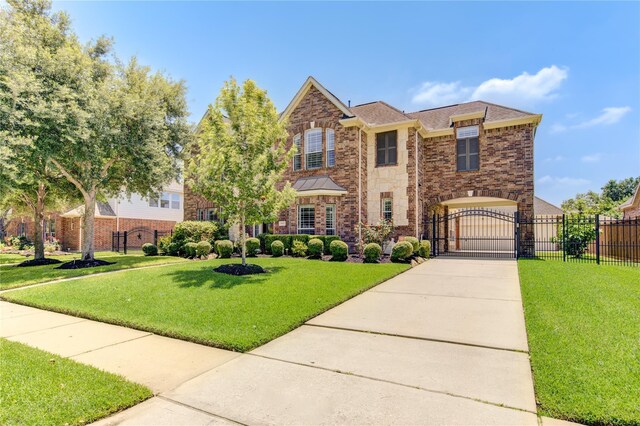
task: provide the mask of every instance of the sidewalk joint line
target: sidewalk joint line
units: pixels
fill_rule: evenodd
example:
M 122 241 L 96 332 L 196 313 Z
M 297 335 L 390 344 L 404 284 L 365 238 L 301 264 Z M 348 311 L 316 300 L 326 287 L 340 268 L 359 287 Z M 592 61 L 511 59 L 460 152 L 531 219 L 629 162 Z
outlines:
M 137 340 L 143 338 L 151 336 L 153 336 L 153 333 L 146 332 L 148 333 L 146 334 L 129 339 L 113 343 L 103 346 L 75 354 L 64 357 L 67 358 L 72 358 L 89 353 L 110 347 L 129 342 Z
M 165 401 L 188 408 L 195 411 L 203 413 L 207 415 L 226 420 L 244 426 L 248 426 L 248 424 L 240 422 L 236 420 L 210 412 L 200 408 L 181 402 L 160 394 L 159 393 L 156 397 Z
M 83 318 L 73 317 L 78 319 L 80 320 L 76 321 L 59 325 L 40 329 L 12 335 L 8 336 L 4 336 L 3 338 L 7 339 L 30 334 L 49 330 L 62 327 L 69 325 L 75 324 L 86 321 L 88 320 Z M 47 311 L 49 312 L 47 313 L 55 313 L 53 312 Z
M 421 390 L 427 392 L 434 393 L 477 402 L 502 408 L 510 409 L 535 414 L 537 413 L 524 409 L 510 406 L 503 404 L 493 402 L 471 397 L 440 390 L 430 388 L 426 388 L 418 385 L 409 385 L 391 380 L 372 377 L 357 373 L 333 369 L 316 365 L 311 365 L 299 362 L 276 358 L 251 352 L 246 354 L 270 360 L 302 366 L 340 374 L 369 380 L 391 384 L 413 389 Z
M 464 342 L 460 342 L 434 338 L 397 334 L 366 330 L 318 324 L 307 323 L 303 324 L 308 326 L 331 329 L 370 334 L 402 338 L 405 338 L 418 340 L 452 344 L 464 346 L 481 348 L 485 349 L 496 350 L 519 353 L 528 354 L 528 351 L 517 349 L 512 349 Z
M 520 303 L 520 300 L 514 299 L 493 298 L 483 297 L 462 296 L 454 295 L 444 295 L 428 293 L 402 292 L 404 291 L 377 290 L 375 288 L 370 290 L 373 292 L 393 294 L 400 294 L 421 296 L 438 297 L 458 298 L 463 299 L 491 300 L 495 301 L 516 302 Z

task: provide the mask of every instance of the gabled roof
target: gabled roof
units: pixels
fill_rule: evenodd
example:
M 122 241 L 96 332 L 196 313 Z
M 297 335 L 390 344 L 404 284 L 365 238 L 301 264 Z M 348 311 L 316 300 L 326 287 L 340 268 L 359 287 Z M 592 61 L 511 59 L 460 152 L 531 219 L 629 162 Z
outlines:
M 309 76 L 305 81 L 302 86 L 282 113 L 281 118 L 287 118 L 304 97 L 310 88 L 313 86 L 319 91 L 340 110 L 343 112 L 346 117 L 350 117 L 353 115 L 349 108 L 334 95 L 323 86 L 313 77 Z
M 563 210 L 560 208 L 536 196 L 534 198 L 534 211 L 535 215 L 559 215 L 563 214 Z
M 438 130 L 450 128 L 451 124 L 451 117 L 474 113 L 479 113 L 484 111 L 484 123 L 498 122 L 508 120 L 530 117 L 536 117 L 538 114 L 535 114 L 483 101 L 473 101 L 465 103 L 430 109 L 409 113 L 407 115 L 412 118 L 419 119 L 423 125 L 430 130 Z
M 411 118 L 396 108 L 382 101 L 377 101 L 369 103 L 363 104 L 352 107 L 351 110 L 355 116 L 360 118 L 368 124 L 371 125 L 378 125 L 406 121 L 411 119 Z
M 619 206 L 620 211 L 621 210 L 625 210 L 633 206 L 635 202 L 640 196 L 640 184 L 638 184 L 635 190 L 633 195 Z
M 116 217 L 115 213 L 109 204 L 105 202 L 97 201 L 96 204 L 95 217 Z M 66 212 L 61 215 L 63 217 L 81 217 L 84 213 L 84 204 Z

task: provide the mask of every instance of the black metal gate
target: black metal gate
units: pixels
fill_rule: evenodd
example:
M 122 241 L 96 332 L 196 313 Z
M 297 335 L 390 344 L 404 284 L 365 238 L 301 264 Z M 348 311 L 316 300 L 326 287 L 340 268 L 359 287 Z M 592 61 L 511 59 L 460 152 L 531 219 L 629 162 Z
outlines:
M 518 258 L 518 213 L 511 214 L 494 210 L 479 208 L 459 209 L 452 213 L 444 215 L 432 215 L 427 237 L 431 240 L 432 248 L 432 255 L 439 256 L 494 258 Z

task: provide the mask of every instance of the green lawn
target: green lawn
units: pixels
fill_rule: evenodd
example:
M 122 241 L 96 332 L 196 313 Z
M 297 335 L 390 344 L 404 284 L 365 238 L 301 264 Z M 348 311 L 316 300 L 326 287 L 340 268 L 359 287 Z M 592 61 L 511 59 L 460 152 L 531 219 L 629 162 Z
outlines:
M 179 257 L 157 256 L 146 257 L 142 255 L 123 255 L 111 254 L 110 256 L 98 255 L 95 257 L 117 263 L 112 265 L 100 266 L 100 267 L 70 270 L 63 270 L 57 269 L 57 264 L 51 265 L 28 267 L 18 267 L 11 265 L 5 265 L 0 268 L 0 290 L 10 289 L 32 284 L 50 281 L 58 279 L 88 275 L 102 272 L 146 266 L 187 261 Z
M 0 418 L 0 424 L 7 425 L 72 425 L 89 423 L 103 417 L 136 404 L 152 396 L 151 391 L 144 387 L 127 381 L 121 377 L 18 343 L 0 339 Z
M 559 261 L 519 260 L 519 268 L 536 395 L 539 405 L 539 412 L 543 415 L 589 424 L 640 425 L 640 268 L 588 264 L 566 263 Z
M 25 260 L 26 260 L 30 259 L 26 257 L 18 254 L 0 254 L 0 265 L 7 264 L 15 263 L 19 263 Z
M 238 277 L 212 272 L 213 268 L 230 260 L 220 259 L 106 275 L 6 293 L 1 296 L 7 300 L 79 316 L 127 326 L 223 348 L 244 351 L 257 347 L 297 327 L 307 320 L 351 297 L 407 269 L 407 264 L 356 264 L 285 258 L 260 258 L 249 260 L 269 270 L 266 274 Z
M 6 254 L 0 254 L 0 265 L 19 263 L 26 260 L 32 259 L 33 255 L 25 256 L 18 254 Z M 71 253 L 60 255 L 53 255 L 45 254 L 46 258 L 58 259 L 64 262 L 82 258 L 81 257 L 81 253 L 77 252 L 71 252 Z M 123 256 L 124 254 L 110 251 L 95 251 L 95 257 L 101 259 L 107 257 Z M 130 250 L 126 255 L 143 255 L 142 250 Z

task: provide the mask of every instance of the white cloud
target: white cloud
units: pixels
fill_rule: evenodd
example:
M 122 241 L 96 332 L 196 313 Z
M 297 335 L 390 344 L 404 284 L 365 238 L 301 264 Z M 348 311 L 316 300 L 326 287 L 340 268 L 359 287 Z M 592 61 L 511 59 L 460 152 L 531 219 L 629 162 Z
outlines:
M 538 102 L 551 100 L 557 96 L 556 91 L 568 76 L 568 70 L 554 65 L 544 68 L 532 75 L 525 72 L 511 79 L 492 78 L 481 83 L 477 86 L 465 86 L 460 82 L 438 82 L 428 81 L 422 84 L 412 98 L 413 103 L 431 106 L 440 106 L 463 101 L 482 100 L 517 106 L 528 106 Z
M 604 108 L 599 115 L 591 119 L 580 122 L 575 124 L 567 125 L 556 123 L 550 129 L 552 133 L 562 132 L 571 129 L 579 129 L 588 128 L 601 125 L 610 125 L 618 123 L 631 109 L 628 105 L 623 107 L 608 107 Z
M 587 163 L 595 163 L 600 161 L 602 156 L 600 153 L 595 153 L 597 154 L 586 155 L 581 157 L 581 161 Z
M 581 178 L 561 177 L 553 177 L 549 175 L 545 175 L 537 180 L 537 183 L 543 185 L 550 185 L 552 184 L 558 186 L 582 186 L 590 183 L 590 181 L 586 179 Z
M 554 157 L 549 157 L 544 160 L 546 162 L 559 162 L 564 160 L 566 158 L 562 157 L 564 156 L 558 155 Z

